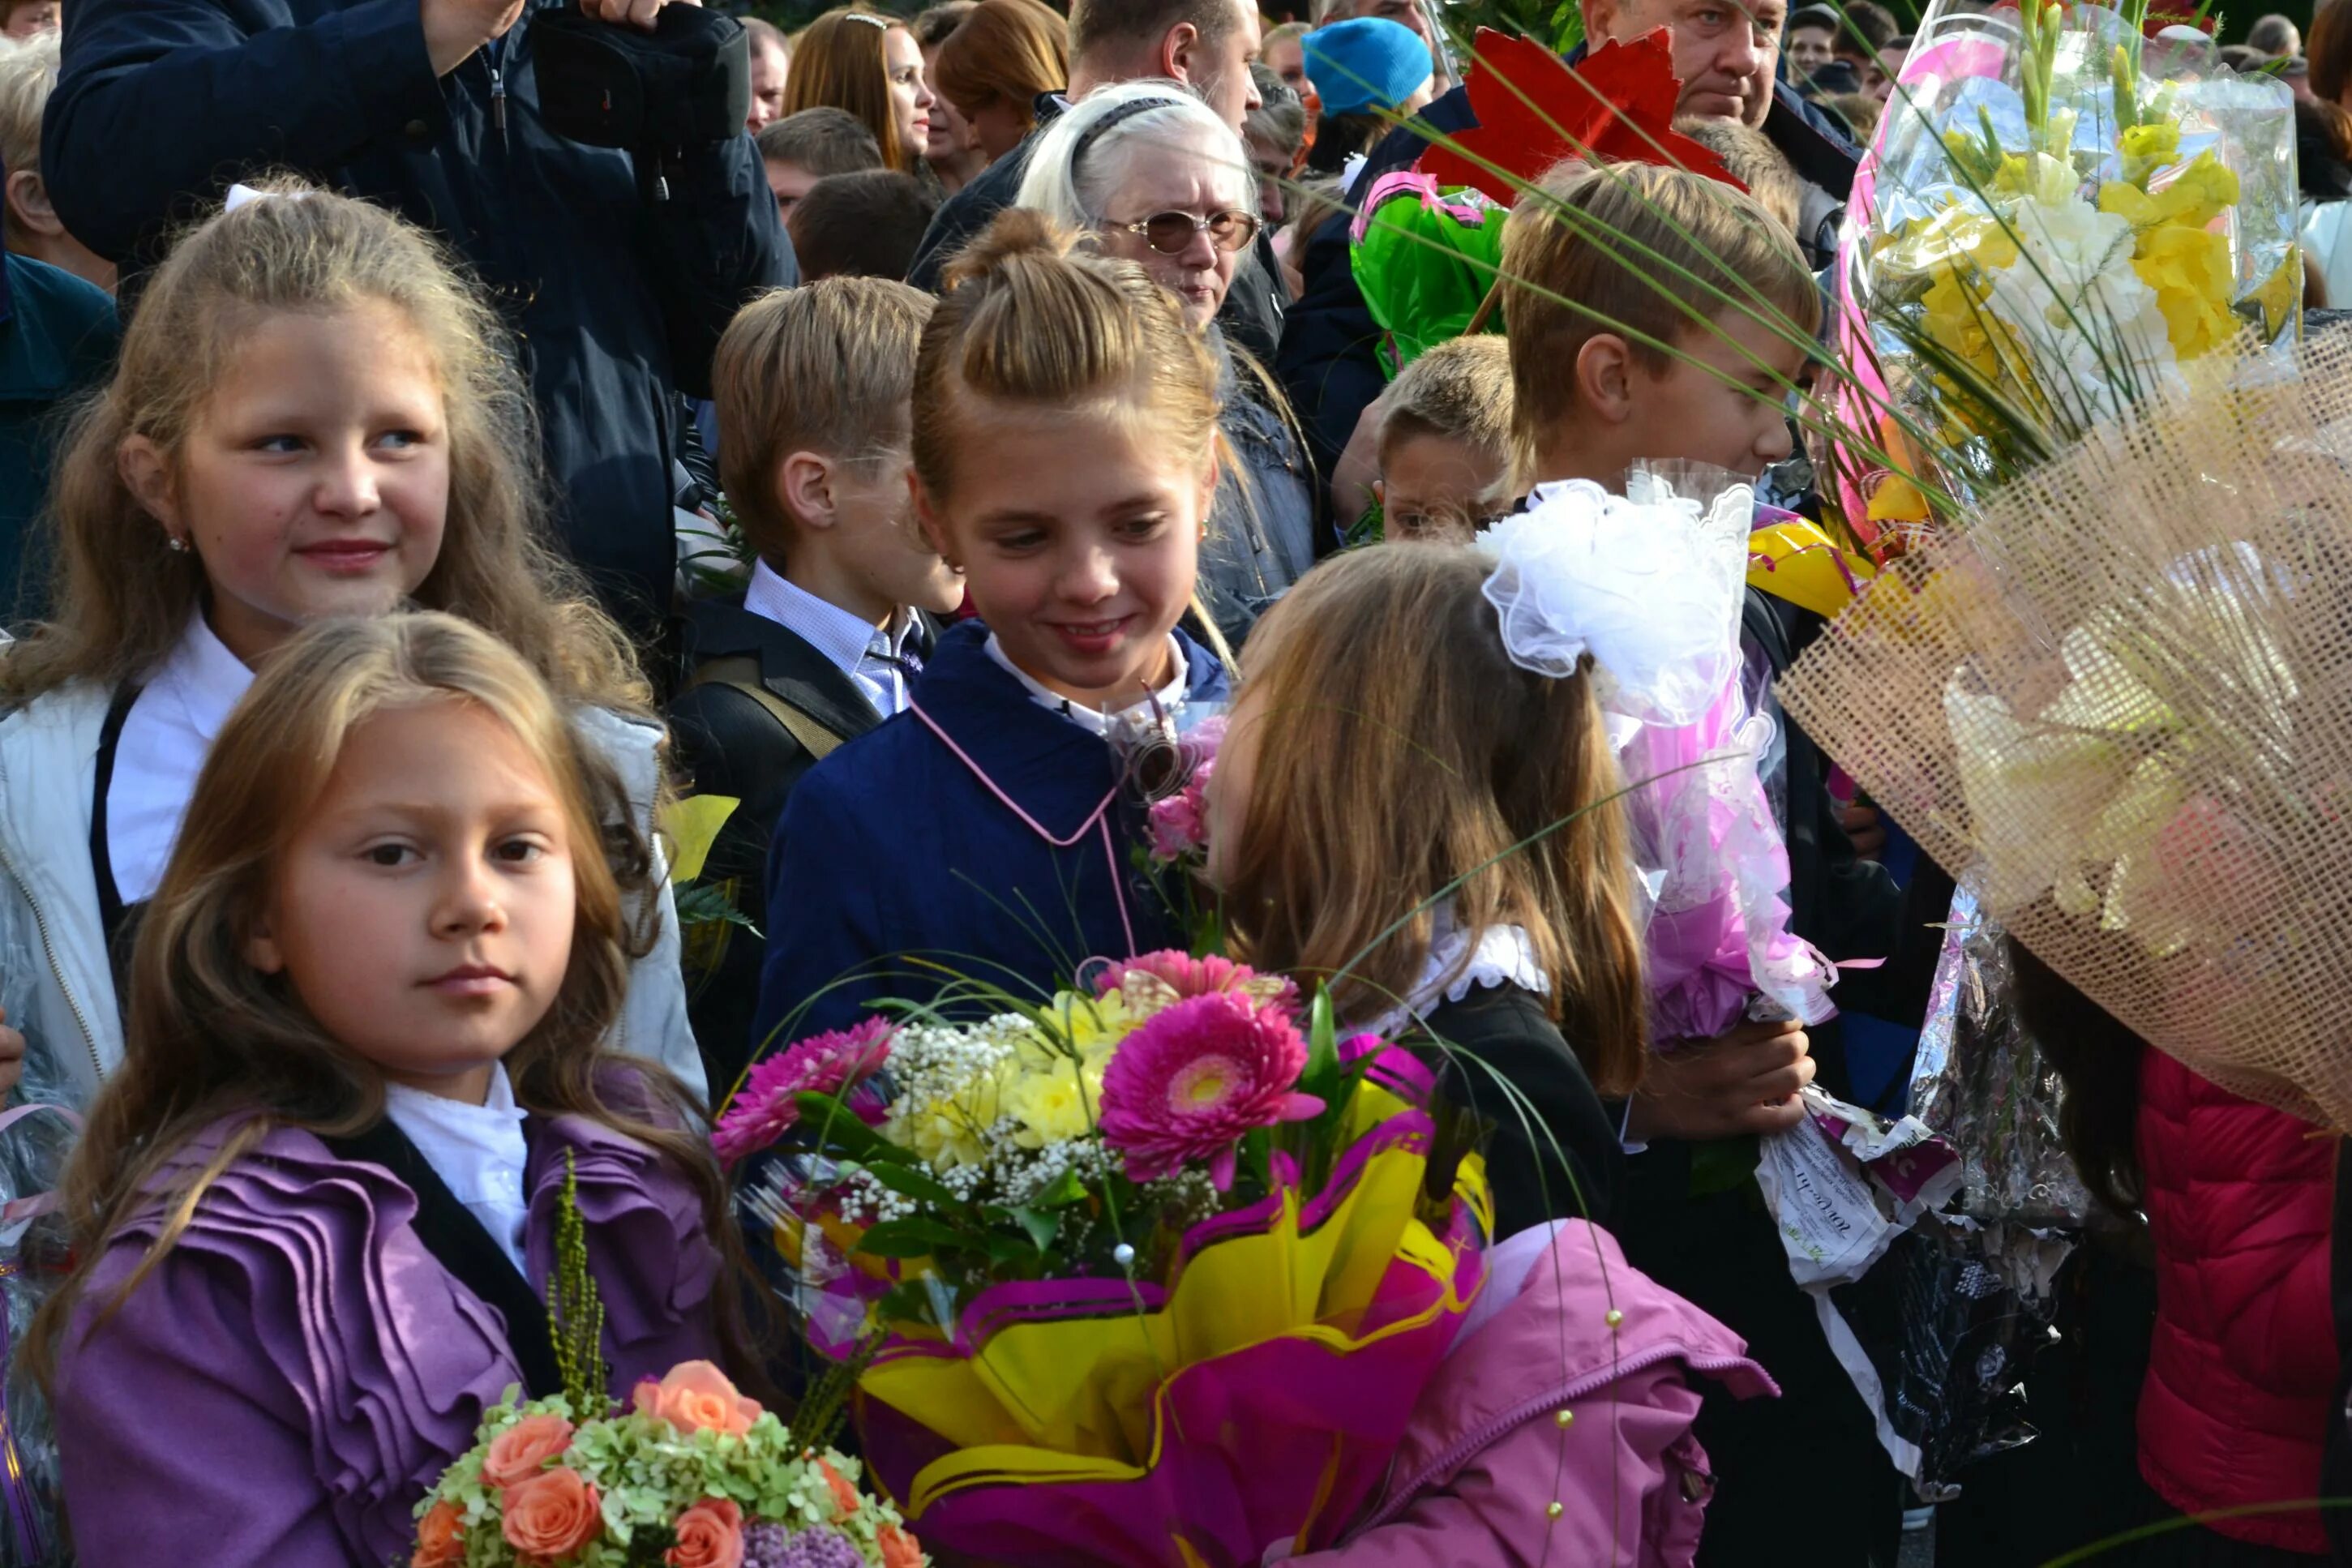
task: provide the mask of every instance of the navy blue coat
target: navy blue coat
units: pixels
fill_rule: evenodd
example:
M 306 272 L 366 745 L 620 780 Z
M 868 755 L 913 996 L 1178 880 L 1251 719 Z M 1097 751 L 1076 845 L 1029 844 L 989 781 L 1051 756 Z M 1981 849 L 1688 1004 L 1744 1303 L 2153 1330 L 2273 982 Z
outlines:
M 645 201 L 628 154 L 566 142 L 540 121 L 529 12 L 509 36 L 436 80 L 426 54 L 418 0 L 75 0 L 65 19 L 62 75 L 45 113 L 42 168 L 62 218 L 79 239 L 106 257 L 152 259 L 162 236 L 243 175 L 287 166 L 392 207 L 446 239 L 481 273 L 514 328 L 539 405 L 562 537 L 608 604 L 646 626 L 646 608 L 667 607 L 675 570 L 672 468 L 680 416 L 673 390 L 705 397 L 716 340 L 751 294 L 797 280 L 787 241 L 752 142 L 740 135 L 667 171 L 670 201 Z M 505 91 L 505 132 L 493 116 L 493 60 Z
M 769 859 L 767 949 L 753 1042 L 755 1051 L 783 1024 L 794 1038 L 854 1024 L 883 998 L 929 999 L 942 990 L 942 976 L 915 972 L 908 960 L 925 956 L 963 975 L 1034 1000 L 1070 982 L 1081 962 L 1185 945 L 1189 934 L 1165 895 L 1133 864 L 1142 812 L 1115 789 L 1112 751 L 1100 738 L 1043 706 L 985 651 L 986 627 L 970 620 L 944 633 L 915 688 L 913 700 L 971 761 L 961 759 L 912 710 L 828 755 L 796 784 L 777 826 Z M 1183 638 L 1192 701 L 1225 701 L 1229 683 L 1213 654 Z M 992 792 L 991 783 L 1057 841 L 1052 845 Z

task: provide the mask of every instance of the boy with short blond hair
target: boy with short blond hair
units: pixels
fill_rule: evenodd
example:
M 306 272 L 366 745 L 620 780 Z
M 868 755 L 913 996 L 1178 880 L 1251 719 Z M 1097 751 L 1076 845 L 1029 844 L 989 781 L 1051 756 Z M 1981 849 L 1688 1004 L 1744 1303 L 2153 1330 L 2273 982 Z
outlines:
M 1385 395 L 1377 450 L 1381 477 L 1376 485 L 1386 538 L 1467 542 L 1487 520 L 1507 510 L 1513 492 L 1511 375 L 1508 345 L 1500 336 L 1482 334 L 1454 339 L 1424 352 L 1402 371 Z
M 911 513 L 910 399 L 917 349 L 934 299 L 898 281 L 840 276 L 761 297 L 740 312 L 720 341 L 712 368 L 723 487 L 755 559 L 744 595 L 692 605 L 685 627 L 690 680 L 668 709 L 678 761 L 690 794 L 732 797 L 740 803 L 708 858 L 705 879 L 721 884 L 747 921 L 766 918 L 765 866 L 770 837 L 793 786 L 820 758 L 907 707 L 910 677 L 929 649 L 929 616 L 954 611 L 961 601 L 961 580 L 927 543 Z M 688 954 L 692 1019 L 712 1084 L 732 1083 L 757 1043 L 749 1037 L 762 956 L 756 929 L 719 924 Z
M 1747 194 L 1688 172 L 1643 163 L 1577 168 L 1544 183 L 1554 202 L 1521 203 L 1506 230 L 1501 273 L 1524 286 L 1505 288 L 1502 304 L 1512 366 L 1515 435 L 1532 482 L 1584 477 L 1614 489 L 1631 464 L 1645 458 L 1697 460 L 1753 478 L 1791 453 L 1784 400 L 1809 362 L 1823 309 L 1818 288 L 1790 233 Z
M 1791 455 L 1787 398 L 1811 357 L 1824 304 L 1788 230 L 1749 195 L 1684 171 L 1622 163 L 1545 183 L 1558 203 L 1522 202 L 1508 222 L 1501 273 L 1526 285 L 1503 292 L 1514 394 L 1513 430 L 1530 483 L 1583 479 L 1620 491 L 1629 467 L 1640 461 L 1706 463 L 1752 479 Z M 1744 1023 L 1714 1041 L 1662 1042 L 1628 1110 L 1627 1215 L 1620 1232 L 1630 1262 L 1728 1325 L 1775 1373 L 1786 1396 L 1739 1408 L 1709 1396 L 1697 1425 L 1719 1484 L 1707 1510 L 1707 1542 L 1717 1562 L 1780 1561 L 1790 1499 L 1845 1522 L 1838 1541 L 1817 1542 L 1816 1560 L 1843 1567 L 1892 1557 L 1898 1480 L 1808 1298 L 1792 1282 L 1775 1222 L 1747 1180 L 1718 1189 L 1694 1183 L 1706 1144 L 1788 1129 L 1805 1115 L 1798 1087 L 1815 1077 L 1832 1095 L 1855 1100 L 1836 1019 L 1803 1034 L 1789 1024 Z M 1882 868 L 1857 857 L 1826 787 L 1827 762 L 1807 737 L 1788 726 L 1784 759 L 1774 771 L 1791 870 L 1788 897 L 1794 932 L 1843 961 L 1885 958 L 1902 923 L 1903 895 Z M 1769 684 L 1820 622 L 1751 589 L 1742 608 L 1750 692 L 1769 706 Z M 1895 1018 L 1901 1006 L 1869 995 L 1874 974 L 1852 973 L 1837 991 L 1840 1006 Z

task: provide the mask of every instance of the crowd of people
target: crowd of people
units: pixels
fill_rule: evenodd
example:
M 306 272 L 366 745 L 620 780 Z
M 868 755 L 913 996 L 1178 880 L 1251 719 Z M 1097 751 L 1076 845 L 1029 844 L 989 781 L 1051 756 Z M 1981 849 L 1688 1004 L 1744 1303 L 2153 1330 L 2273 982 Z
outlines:
M 1360 195 L 1475 115 L 1440 7 L 1416 0 L 1326 0 L 1297 19 L 1223 0 L 950 0 L 914 15 L 850 4 L 790 32 L 677 0 L 0 0 L 0 1080 L 78 1114 L 38 1317 L 0 1326 L 18 1398 L 52 1413 L 60 1563 L 378 1563 L 409 1557 L 422 1500 L 509 1384 L 546 1394 L 541 1306 L 564 1222 L 583 1223 L 616 1389 L 701 1358 L 789 1408 L 807 1373 L 778 1347 L 708 1122 L 759 1062 L 893 1005 L 952 1009 L 971 984 L 1048 995 L 1086 962 L 1195 943 L 1157 870 L 1142 756 L 1212 712 L 1226 726 L 1204 810 L 1223 951 L 1331 994 L 1343 1034 L 1399 1011 L 1445 1095 L 1484 1120 L 1494 1240 L 1589 1220 L 1608 1240 L 1508 1281 L 1412 1416 L 1425 1469 L 1312 1567 L 1614 1562 L 1893 1566 L 1907 1498 L 1872 1410 L 1750 1179 L 1723 1177 L 1725 1152 L 1801 1122 L 1809 1089 L 1895 1112 L 1951 882 L 1887 852 L 1890 826 L 1792 725 L 1772 789 L 1790 930 L 1847 967 L 1832 1021 L 1743 1016 L 1712 1039 L 1654 1039 L 1608 680 L 1589 656 L 1547 672 L 1509 647 L 1477 539 L 1547 486 L 1623 487 L 1645 464 L 1704 464 L 1800 512 L 1819 500 L 1785 390 L 1807 377 L 1860 153 L 1899 93 L 1910 37 L 1875 1 L 1581 0 L 1585 50 L 1663 34 L 1680 85 L 1674 123 L 1738 175 L 1745 195 L 1675 168 L 1563 166 L 1509 223 L 1491 321 L 1393 373 L 1349 253 Z M 2068 1516 L 2016 1521 L 2002 1563 L 2150 1521 L 2201 1520 L 2120 1561 L 2257 1564 L 2323 1558 L 2322 1451 L 2340 1435 L 2334 1146 L 2154 1053 L 2052 974 L 2028 990 L 2061 1071 L 2082 1173 L 2152 1292 L 2116 1286 L 2084 1310 L 2101 1345 L 2149 1341 L 2144 1389 L 2100 1389 L 2057 1473 L 2126 1479 Z M 2231 63 L 2296 84 L 2310 303 L 2352 295 L 2352 0 L 2327 0 L 2308 33 L 2265 16 Z M 1760 709 L 1824 618 L 1753 588 L 1739 609 L 1743 679 Z M 566 26 L 606 28 L 645 125 L 593 141 Z M 695 68 L 749 105 L 740 131 L 662 130 L 667 72 Z M 1557 1468 L 1556 1432 L 1625 1404 L 1622 1447 Z M 1600 1343 L 1602 1298 L 1664 1336 L 1638 1369 Z M 1584 1369 L 1574 1406 L 1504 1396 L 1550 1356 Z M 677 886 L 676 801 L 727 805 Z M 1723 306 L 1735 291 L 1797 326 L 1774 336 Z

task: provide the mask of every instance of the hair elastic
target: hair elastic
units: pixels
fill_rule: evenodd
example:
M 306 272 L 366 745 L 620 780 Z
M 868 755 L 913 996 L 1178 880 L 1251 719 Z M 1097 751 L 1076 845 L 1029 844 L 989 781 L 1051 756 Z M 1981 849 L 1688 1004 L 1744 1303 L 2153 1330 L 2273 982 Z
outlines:
M 1181 100 L 1163 96 L 1129 100 L 1108 110 L 1078 137 L 1070 155 L 1071 167 L 1074 174 L 1088 152 L 1108 132 L 1120 124 L 1150 110 L 1181 107 Z
M 283 192 L 265 191 L 239 183 L 231 184 L 226 194 L 223 209 L 225 214 L 236 212 L 241 208 L 257 202 L 275 199 L 295 201 L 307 200 L 312 193 L 306 191 Z

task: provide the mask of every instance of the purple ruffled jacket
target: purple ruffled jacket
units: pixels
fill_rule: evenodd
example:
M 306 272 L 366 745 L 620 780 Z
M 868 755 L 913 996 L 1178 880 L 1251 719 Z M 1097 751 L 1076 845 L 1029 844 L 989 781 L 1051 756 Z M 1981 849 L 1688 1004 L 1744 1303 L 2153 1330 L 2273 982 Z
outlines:
M 62 1349 L 56 1414 L 66 1507 L 82 1568 L 348 1563 L 374 1568 L 403 1557 L 414 1541 L 413 1507 L 450 1461 L 471 1446 L 482 1411 L 520 1378 L 498 1314 L 441 1268 L 409 1226 L 417 1205 L 410 1189 L 377 1165 L 340 1160 L 310 1132 L 278 1128 L 208 1188 L 192 1225 L 111 1319 L 92 1330 L 99 1308 L 134 1268 L 164 1223 L 160 1205 L 108 1239 Z M 651 1149 L 583 1119 L 564 1117 L 530 1121 L 528 1271 L 541 1286 L 550 1274 L 567 1150 L 573 1152 L 589 1256 L 606 1310 L 604 1348 L 616 1390 L 718 1351 L 712 1308 L 720 1268 L 691 1184 Z M 191 1143 L 162 1177 L 173 1187 L 216 1152 L 235 1123 L 225 1120 Z

